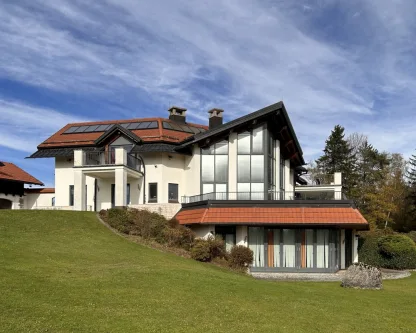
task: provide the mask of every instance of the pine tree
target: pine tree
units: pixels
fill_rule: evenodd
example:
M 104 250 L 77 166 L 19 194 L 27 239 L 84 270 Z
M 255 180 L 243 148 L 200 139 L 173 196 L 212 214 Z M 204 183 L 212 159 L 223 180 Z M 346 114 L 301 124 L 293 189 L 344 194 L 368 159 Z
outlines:
M 356 174 L 355 173 L 356 159 L 352 149 L 345 138 L 344 129 L 341 125 L 336 125 L 326 141 L 325 149 L 323 151 L 325 154 L 316 160 L 318 171 L 323 174 L 333 174 L 336 172 L 341 172 L 344 191 L 348 196 L 352 191 L 354 187 Z

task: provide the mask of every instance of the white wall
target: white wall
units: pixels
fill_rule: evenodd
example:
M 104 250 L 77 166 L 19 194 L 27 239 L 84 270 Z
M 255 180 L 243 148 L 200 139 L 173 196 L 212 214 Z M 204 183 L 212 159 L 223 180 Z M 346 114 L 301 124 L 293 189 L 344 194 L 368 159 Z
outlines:
M 74 184 L 74 170 L 73 166 L 74 164 L 73 158 L 57 157 L 55 159 L 55 206 L 69 206 L 69 186 Z M 93 206 L 94 202 L 94 178 L 86 175 L 87 195 L 87 206 Z
M 51 207 L 52 205 L 52 198 L 55 197 L 55 193 L 26 193 L 24 199 L 25 205 L 24 203 L 24 208 L 27 209 L 34 209 L 37 207 Z
M 197 238 L 202 238 L 206 239 L 215 235 L 215 225 L 192 225 L 188 227 L 195 233 Z
M 21 197 L 17 195 L 7 195 L 3 193 L 0 193 L 0 199 L 4 199 L 8 200 L 12 202 L 12 209 L 19 209 L 24 208 L 24 199 Z

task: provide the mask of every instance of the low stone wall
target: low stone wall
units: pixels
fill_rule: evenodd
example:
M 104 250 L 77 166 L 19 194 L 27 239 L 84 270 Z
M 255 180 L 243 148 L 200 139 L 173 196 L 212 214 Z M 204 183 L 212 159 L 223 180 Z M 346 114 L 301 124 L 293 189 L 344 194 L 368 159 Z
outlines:
M 169 219 L 173 217 L 181 208 L 181 204 L 146 204 L 142 205 L 129 205 L 128 207 L 137 209 L 142 210 L 147 210 L 150 212 L 154 212 L 162 215 L 166 218 Z

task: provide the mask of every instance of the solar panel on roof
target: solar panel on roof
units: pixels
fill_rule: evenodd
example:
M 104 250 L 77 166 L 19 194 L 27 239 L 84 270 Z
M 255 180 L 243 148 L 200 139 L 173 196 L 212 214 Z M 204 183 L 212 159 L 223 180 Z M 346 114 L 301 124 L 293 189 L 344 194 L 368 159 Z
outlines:
M 171 127 L 170 123 L 166 122 L 163 122 L 163 128 L 168 129 L 172 129 L 172 125 Z
M 104 125 L 99 125 L 98 127 L 95 131 L 99 132 L 107 130 L 108 128 L 112 126 L 112 124 L 106 124 Z
M 159 128 L 158 127 L 158 122 L 156 121 L 152 121 L 148 127 L 146 128 L 151 129 Z
M 64 134 L 77 133 L 98 132 L 102 132 L 106 131 L 110 128 L 115 125 L 114 123 L 112 124 L 93 125 L 73 126 L 71 127 L 64 132 Z M 123 127 L 130 130 L 153 129 L 158 128 L 158 122 L 156 121 L 149 122 L 148 120 L 143 122 L 124 123 L 118 124 Z
M 136 129 L 141 124 L 138 122 L 134 122 L 136 123 L 130 123 L 127 128 L 127 129 L 132 130 Z
M 93 132 L 97 129 L 99 125 L 92 125 L 88 127 L 85 131 L 86 132 Z
M 150 122 L 141 122 L 138 128 L 139 129 L 146 129 L 150 124 Z
M 85 131 L 89 126 L 81 126 L 77 128 L 74 132 L 75 133 L 80 133 Z
M 73 126 L 71 127 L 64 132 L 65 133 L 73 133 L 77 128 L 78 130 L 78 126 Z

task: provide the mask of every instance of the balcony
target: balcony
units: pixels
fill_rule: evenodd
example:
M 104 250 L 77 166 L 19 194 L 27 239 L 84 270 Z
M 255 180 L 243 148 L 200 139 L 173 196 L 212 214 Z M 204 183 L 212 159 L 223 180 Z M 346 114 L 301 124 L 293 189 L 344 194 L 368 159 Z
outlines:
M 123 148 L 117 148 L 112 151 L 86 151 L 80 150 L 74 151 L 74 167 L 92 168 L 103 167 L 107 169 L 116 166 L 124 166 L 143 174 L 144 168 L 142 159 L 139 158 L 129 153 Z
M 343 191 L 317 191 L 319 190 L 311 191 L 271 191 L 266 194 L 263 192 L 216 192 L 190 196 L 183 196 L 181 200 L 181 204 L 186 204 L 204 201 L 214 200 L 215 201 L 272 201 L 305 200 L 321 201 L 344 200 L 348 200 L 342 192 Z

